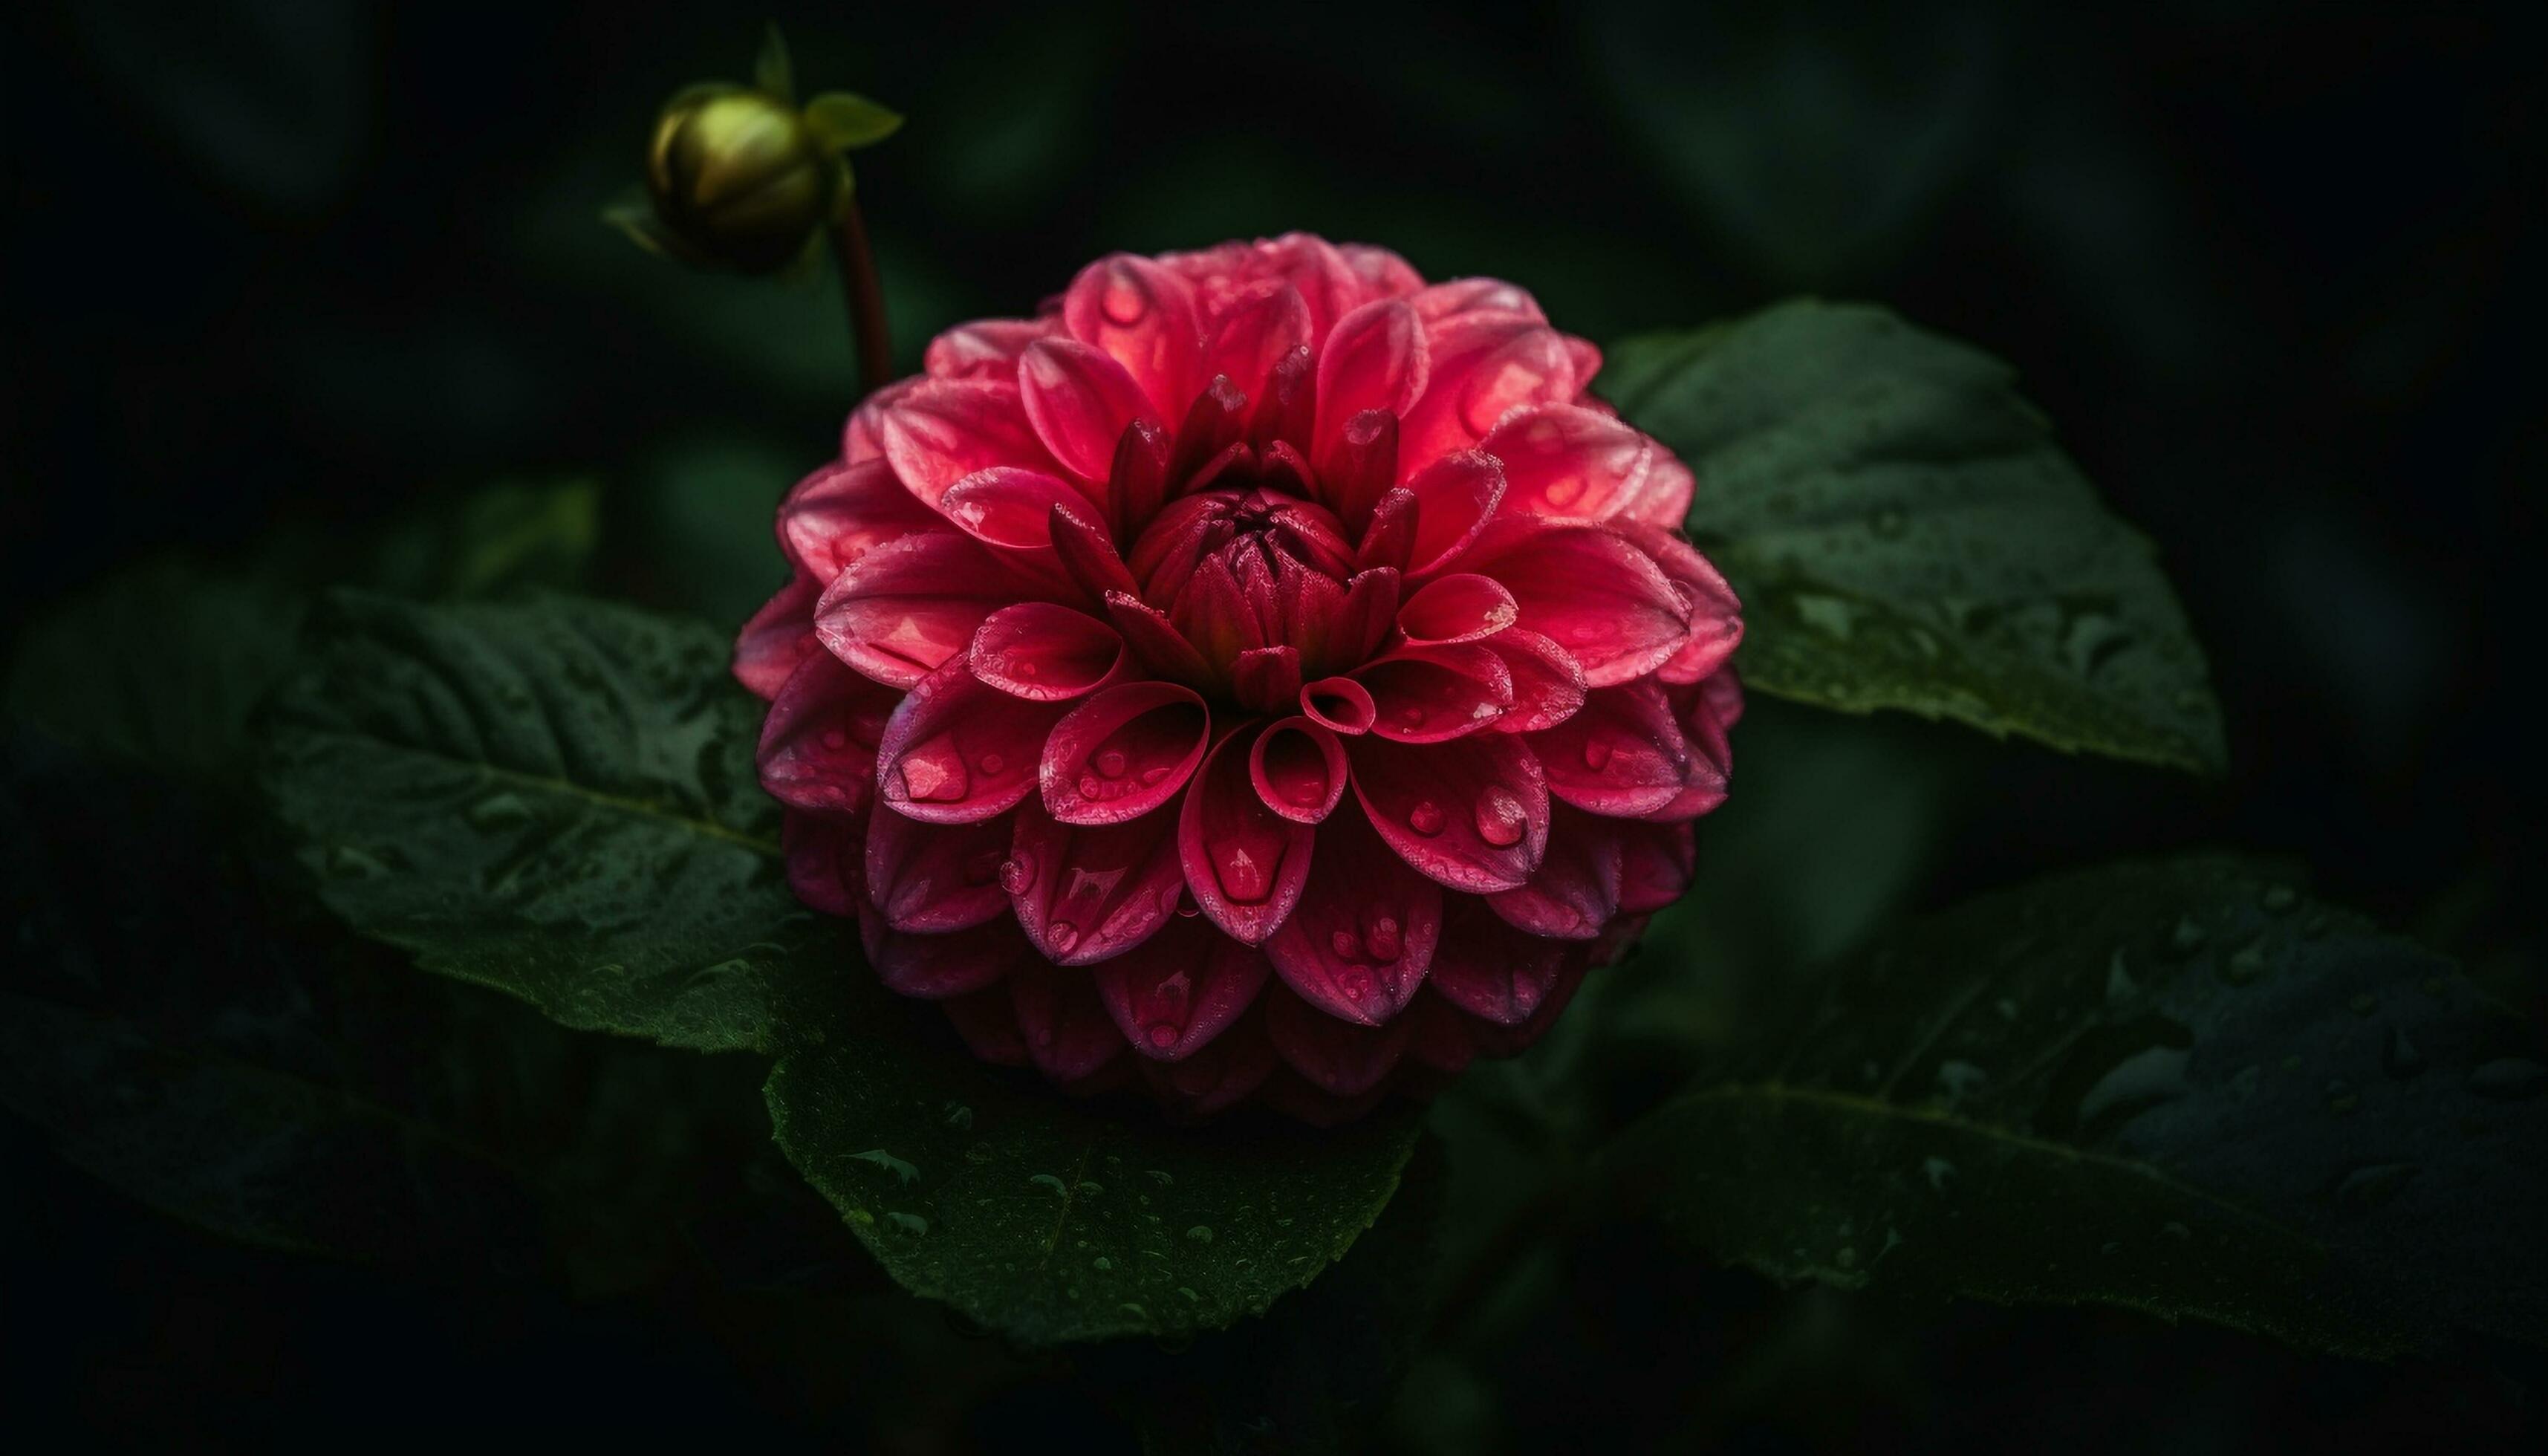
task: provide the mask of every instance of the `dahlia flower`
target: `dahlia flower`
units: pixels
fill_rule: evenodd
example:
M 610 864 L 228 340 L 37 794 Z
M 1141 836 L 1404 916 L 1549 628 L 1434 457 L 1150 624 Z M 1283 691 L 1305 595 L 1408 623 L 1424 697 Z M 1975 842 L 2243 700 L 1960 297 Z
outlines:
M 1742 626 L 1723 577 L 1678 532 L 1694 486 L 1688 469 L 1589 393 L 1599 351 L 1551 327 L 1529 293 L 1488 278 L 1428 285 L 1393 252 L 1296 235 L 1188 253 L 1099 259 L 1037 317 L 957 325 L 929 344 L 924 374 L 877 391 L 849 419 L 842 455 L 786 496 L 775 524 L 794 578 L 741 632 L 735 674 L 772 704 L 758 754 L 763 783 L 785 804 L 787 872 L 805 903 L 858 921 L 868 959 L 892 991 L 939 1001 L 975 1053 L 1082 1092 L 1137 1082 L 1179 1115 L 1199 1117 L 1255 1098 L 1318 1123 L 1357 1116 L 1397 1088 L 1424 1092 L 1479 1055 L 1511 1054 L 1544 1032 L 1590 968 L 1609 960 L 1691 877 L 1694 819 L 1723 801 L 1740 690 L 1726 665 Z

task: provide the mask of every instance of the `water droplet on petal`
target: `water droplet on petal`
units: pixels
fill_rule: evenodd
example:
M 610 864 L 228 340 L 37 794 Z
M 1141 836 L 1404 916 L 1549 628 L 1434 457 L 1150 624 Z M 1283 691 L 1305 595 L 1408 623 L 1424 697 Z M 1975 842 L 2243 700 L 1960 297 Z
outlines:
M 1357 957 L 1363 953 L 1360 939 L 1351 930 L 1339 929 L 1332 933 L 1330 939 L 1331 950 L 1336 956 L 1349 959 Z
M 1054 921 L 1047 926 L 1046 940 L 1056 955 L 1067 956 L 1079 945 L 1080 933 L 1076 927 L 1065 921 Z
M 1246 849 L 1235 845 L 1225 847 L 1215 858 L 1215 874 L 1225 895 L 1237 904 L 1252 904 L 1262 902 L 1271 891 L 1271 875 L 1269 866 L 1260 864 Z
M 1004 891 L 1012 895 L 1023 895 L 1033 886 L 1036 875 L 1034 861 L 1024 858 L 1012 858 L 1001 864 L 998 871 L 1000 883 Z
M 824 731 L 821 737 L 822 744 L 827 750 L 838 751 L 845 749 L 848 743 L 848 735 L 843 729 L 833 728 Z
M 1444 826 L 1445 817 L 1439 805 L 1427 799 L 1418 801 L 1409 812 L 1407 821 L 1410 828 L 1416 834 L 1429 837 L 1438 834 Z
M 1130 327 L 1143 321 L 1149 311 L 1148 301 L 1142 290 L 1119 273 L 1109 278 L 1100 295 L 1100 310 L 1107 320 L 1121 327 Z
M 1493 847 L 1507 848 L 1521 841 L 1527 826 L 1527 816 L 1519 800 L 1507 790 L 1501 787 L 1489 787 L 1481 796 L 1475 811 L 1476 828 L 1480 838 Z
M 1096 754 L 1092 762 L 1099 773 L 1109 777 L 1120 777 L 1130 765 L 1127 756 L 1123 751 L 1109 749 Z
M 1364 942 L 1369 956 L 1376 961 L 1391 962 L 1398 960 L 1403 953 L 1403 940 L 1400 923 L 1393 917 L 1384 914 L 1376 917 L 1366 927 Z
M 1612 758 L 1613 750 L 1609 744 L 1597 738 L 1588 738 L 1583 746 L 1582 755 L 1585 766 L 1588 770 L 1597 773 L 1603 770 Z
M 1081 797 L 1094 800 L 1103 797 L 1106 785 L 1094 774 L 1083 774 L 1076 785 Z
M 963 799 L 971 787 L 967 770 L 950 735 L 943 733 L 905 752 L 887 785 L 894 797 L 923 801 L 950 802 Z
M 1339 977 L 1339 989 L 1348 1001 L 1358 1004 L 1368 998 L 1373 988 L 1373 981 L 1369 973 L 1358 969 L 1347 971 Z
M 1166 1049 L 1175 1044 L 1179 1036 L 1179 1030 L 1173 1025 L 1166 1022 L 1157 1022 L 1148 1027 L 1146 1035 L 1150 1045 L 1159 1049 Z
M 1570 505 L 1582 496 L 1585 484 L 1582 476 L 1570 475 L 1547 483 L 1542 490 L 1542 498 L 1549 505 L 1562 509 Z

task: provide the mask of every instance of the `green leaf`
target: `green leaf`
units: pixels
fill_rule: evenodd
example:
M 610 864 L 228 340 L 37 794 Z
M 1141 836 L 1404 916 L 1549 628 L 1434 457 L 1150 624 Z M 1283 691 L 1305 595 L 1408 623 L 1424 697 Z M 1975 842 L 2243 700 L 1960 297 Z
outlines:
M 1846 711 L 1898 708 L 2080 751 L 2201 771 L 2221 768 L 2226 752 L 2202 654 L 2144 537 L 2106 511 L 1998 361 L 1869 307 L 1798 301 L 1708 329 L 1628 339 L 1610 352 L 1602 387 L 1624 415 L 1679 452 L 1700 481 L 1688 528 L 1733 582 L 1746 606 L 1747 639 L 1738 660 L 1752 687 Z
M 1169 1130 L 1141 1106 L 1079 1103 L 977 1062 L 952 1040 L 934 1009 L 896 1002 L 862 976 L 844 1029 L 787 1054 L 774 1069 L 766 1091 L 778 1143 L 898 1282 L 1023 1343 L 1038 1345 L 1129 1335 L 1178 1336 L 1227 1325 L 1300 1287 L 1339 1257 L 1388 1203 L 1422 1125 L 1405 1108 L 1329 1133 L 1224 1121 L 1199 1130 Z
M 2226 861 L 2196 859 L 2081 872 L 1987 897 L 1924 923 L 1825 982 L 1819 1003 L 1791 1029 L 1633 1126 L 1604 1156 L 1623 1188 L 1693 1245 L 1781 1278 L 2010 1303 L 2102 1304 L 2214 1321 L 2353 1355 L 2382 1355 L 2428 1345 L 2460 1325 L 2534 1340 L 2548 1330 L 2548 1256 L 2530 1233 L 2548 1207 L 2548 1077 L 2517 1019 L 2479 996 L 2445 959 L 2301 897 L 2287 882 Z
M 869 146 L 890 136 L 900 129 L 905 119 L 899 114 L 856 93 L 833 91 L 816 96 L 804 110 L 804 120 L 824 145 L 838 152 Z
M 788 48 L 775 22 L 766 26 L 762 46 L 756 58 L 755 83 L 757 88 L 783 101 L 792 101 L 794 93 L 793 67 Z
M 763 708 L 725 675 L 726 643 L 705 628 L 598 602 L 550 595 L 515 604 L 428 607 L 356 592 L 338 592 L 313 628 L 318 662 L 278 698 L 263 780 L 274 808 L 298 837 L 324 903 L 363 934 L 411 952 L 426 968 L 508 991 L 572 1027 L 627 1033 L 693 1049 L 771 1048 L 843 963 L 842 936 L 798 907 L 777 866 L 776 806 L 760 791 L 751 759 Z

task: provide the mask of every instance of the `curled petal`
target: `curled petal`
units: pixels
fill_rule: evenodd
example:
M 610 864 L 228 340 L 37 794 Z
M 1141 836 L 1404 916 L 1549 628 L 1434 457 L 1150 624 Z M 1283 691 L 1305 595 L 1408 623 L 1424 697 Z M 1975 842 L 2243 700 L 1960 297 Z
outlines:
M 1097 493 L 1117 526 L 1129 534 L 1155 515 L 1166 496 L 1173 443 L 1167 432 L 1147 420 L 1138 418 L 1127 424 L 1119 437 L 1105 487 Z
M 784 683 L 765 720 L 756 755 L 760 780 L 768 793 L 792 808 L 841 815 L 861 814 L 868 805 L 875 780 L 878 746 L 898 697 L 894 689 L 875 683 L 820 652 L 810 655 Z
M 1058 964 L 1077 965 L 1101 961 L 1139 946 L 1173 920 L 1184 892 L 1173 815 L 1157 814 L 1105 826 L 1073 826 L 1056 821 L 1031 800 L 1018 811 L 1015 838 L 996 876 L 1014 905 L 1018 921 L 1043 955 Z
M 1368 244 L 1347 243 L 1337 245 L 1336 251 L 1350 272 L 1360 281 L 1362 297 L 1399 297 L 1414 294 L 1424 286 L 1420 275 L 1400 255 L 1389 249 Z
M 1269 280 L 1236 301 L 1220 317 L 1201 371 L 1205 378 L 1225 377 L 1238 395 L 1249 399 L 1261 396 L 1270 373 L 1283 359 L 1312 341 L 1310 309 L 1298 290 L 1279 280 Z
M 1300 700 L 1302 711 L 1308 718 L 1337 734 L 1356 735 L 1369 731 L 1377 718 L 1377 706 L 1369 690 L 1349 677 L 1331 677 L 1304 685 Z
M 1103 523 L 1096 519 L 1084 501 L 1055 501 L 1047 525 L 1047 534 L 1057 559 L 1068 577 L 1091 600 L 1102 600 L 1107 594 L 1118 592 L 1138 597 L 1138 586 Z
M 1215 674 L 1201 654 L 1163 614 L 1129 592 L 1109 592 L 1104 598 L 1110 618 L 1121 632 L 1132 652 L 1146 670 L 1161 678 L 1193 685 L 1211 682 Z
M 1688 517 L 1695 491 L 1695 478 L 1686 465 L 1658 444 L 1657 455 L 1645 488 L 1617 519 L 1679 531 Z
M 774 699 L 788 678 L 807 657 L 819 653 L 822 646 L 814 630 L 814 612 L 823 585 L 811 576 L 799 574 L 747 621 L 737 639 L 732 671 L 739 683 L 765 700 Z
M 1416 871 L 1451 888 L 1476 894 L 1521 887 L 1542 861 L 1549 831 L 1550 803 L 1541 768 L 1525 744 L 1509 734 L 1478 734 L 1444 743 L 1411 746 L 1369 734 L 1347 745 L 1357 798 L 1382 839 Z
M 1510 592 L 1494 579 L 1473 574 L 1452 574 L 1435 579 L 1420 588 L 1401 605 L 1397 619 L 1400 630 L 1410 642 L 1419 644 L 1466 643 L 1489 637 L 1513 625 L 1518 611 Z
M 1439 458 L 1412 473 L 1404 487 L 1415 499 L 1416 508 L 1411 545 L 1412 575 L 1422 576 L 1441 569 L 1476 539 L 1495 511 L 1506 489 L 1502 468 L 1496 458 L 1481 451 L 1463 450 Z
M 1162 419 L 1175 419 L 1194 393 L 1200 341 L 1195 298 L 1188 281 L 1150 259 L 1118 252 L 1085 267 L 1062 297 L 1062 318 L 1071 335 L 1117 361 L 1143 392 Z
M 1179 847 L 1187 885 L 1205 914 L 1230 936 L 1251 947 L 1266 942 L 1296 909 L 1311 870 L 1317 830 L 1274 814 L 1256 794 L 1248 769 L 1257 729 L 1243 724 L 1215 747 L 1187 793 L 1179 816 Z
M 983 991 L 1035 958 L 1015 924 L 1004 917 L 949 934 L 915 934 L 895 930 L 873 911 L 861 916 L 862 943 L 870 964 L 886 988 L 902 996 L 942 1001 Z
M 1685 820 L 1714 810 L 1727 796 L 1730 774 L 1729 712 L 1739 718 L 1742 698 L 1729 668 L 1698 684 L 1679 685 L 1667 688 L 1690 752 L 1679 793 L 1670 801 L 1644 816 L 1661 821 Z
M 973 474 L 950 487 L 939 500 L 939 511 L 967 535 L 987 545 L 1016 551 L 1037 552 L 1051 549 L 1051 514 L 1058 507 L 1086 500 L 1073 486 L 1049 474 L 1011 467 L 996 467 Z
M 957 825 L 927 825 L 890 811 L 872 814 L 864 848 L 865 884 L 868 900 L 888 927 L 901 932 L 936 935 L 969 928 L 1007 913 L 1010 899 L 1001 882 L 1001 867 L 1009 856 L 1012 830 L 1004 817 Z
M 1513 678 L 1514 705 L 1495 725 L 1500 732 L 1537 732 L 1564 722 L 1582 707 L 1587 693 L 1583 670 L 1571 654 L 1541 634 L 1513 626 L 1483 644 L 1499 655 Z
M 1411 295 L 1408 301 L 1426 323 L 1472 314 L 1506 315 L 1533 321 L 1545 321 L 1545 317 L 1532 295 L 1518 286 L 1489 277 L 1452 280 L 1425 288 Z
M 1079 825 L 1111 824 L 1144 815 L 1173 799 L 1202 762 L 1209 742 L 1210 714 L 1202 698 L 1190 688 L 1165 681 L 1125 682 L 1100 691 L 1058 721 L 1044 745 L 1039 773 L 1044 804 L 1056 820 Z
M 1376 1025 L 1340 1020 L 1279 987 L 1266 992 L 1266 1028 L 1276 1051 L 1295 1071 L 1320 1090 L 1336 1097 L 1354 1098 L 1378 1088 L 1396 1066 L 1406 1047 L 1408 1033 L 1403 1018 Z
M 1507 1027 L 1484 1019 L 1471 1021 L 1470 1032 L 1482 1056 L 1499 1057 L 1516 1055 L 1536 1042 L 1566 1009 L 1595 958 L 1596 945 L 1570 941 L 1556 979 L 1532 1014 L 1519 1025 Z
M 1622 523 L 1621 532 L 1651 555 L 1684 603 L 1687 619 L 1688 638 L 1656 672 L 1667 683 L 1694 682 L 1715 673 L 1728 662 L 1743 636 L 1740 602 L 1722 575 L 1687 541 L 1666 529 Z
M 1085 696 L 1122 673 L 1128 655 L 1121 635 L 1105 623 L 1070 608 L 1047 602 L 1024 602 L 1002 608 L 986 618 L 972 639 L 968 662 L 974 675 L 988 684 L 1015 696 L 1042 701 L 1063 701 Z
M 1618 911 L 1621 889 L 1622 860 L 1620 844 L 1608 822 L 1560 805 L 1553 811 L 1549 847 L 1541 863 L 1524 886 L 1486 897 L 1494 914 L 1530 935 L 1561 940 L 1589 940 L 1598 935 Z
M 1423 325 L 1407 302 L 1385 298 L 1359 307 L 1339 318 L 1320 345 L 1317 378 L 1318 424 L 1315 437 L 1322 449 L 1313 458 L 1323 458 L 1325 446 L 1341 438 L 1347 422 L 1368 410 L 1401 416 L 1425 389 L 1427 359 Z
M 1014 380 L 1017 359 L 1029 344 L 1055 332 L 1056 322 L 1048 317 L 1030 319 L 981 319 L 956 325 L 935 337 L 924 352 L 925 373 L 935 378 Z
M 1549 405 L 1523 409 L 1496 426 L 1479 446 L 1502 463 L 1506 484 L 1502 512 L 1599 522 L 1633 511 L 1654 474 L 1653 467 L 1659 450 L 1652 438 L 1615 417 L 1575 406 Z
M 1553 797 L 1591 813 L 1619 817 L 1646 815 L 1661 809 L 1681 793 L 1688 774 L 1691 751 L 1661 687 L 1648 679 L 1590 691 L 1582 710 L 1556 727 L 1531 735 L 1528 740 L 1543 766 Z
M 1226 938 L 1201 919 L 1179 919 L 1138 948 L 1098 964 L 1093 971 L 1098 991 L 1116 1024 L 1133 1046 L 1145 1057 L 1172 1062 L 1192 1057 L 1242 1016 L 1256 1000 L 1271 970 L 1263 953 Z
M 1012 1007 L 1030 1061 L 1049 1079 L 1065 1086 L 1090 1080 L 1124 1051 L 1127 1044 L 1098 995 L 1090 971 L 1081 967 L 1057 967 L 1030 956 L 1009 977 Z
M 1316 404 L 1316 365 L 1314 351 L 1305 344 L 1282 357 L 1269 374 L 1249 419 L 1248 440 L 1261 458 L 1270 459 L 1279 448 L 1295 455 L 1309 446 Z
M 876 430 L 884 457 L 907 490 L 934 509 L 948 488 L 980 470 L 1004 466 L 1050 472 L 1053 460 L 1029 425 L 1016 384 L 987 380 L 926 380 L 881 411 Z
M 1273 240 L 1270 244 L 1260 244 L 1276 272 L 1299 292 L 1310 310 L 1312 337 L 1327 337 L 1347 313 L 1366 301 L 1362 281 L 1337 247 L 1315 235 L 1295 232 Z
M 799 482 L 780 504 L 775 523 L 781 549 L 797 572 L 823 584 L 873 547 L 939 525 L 937 516 L 908 493 L 883 461 L 877 460 L 855 466 L 830 465 Z
M 1196 1050 L 1170 1062 L 1147 1057 L 1138 1058 L 1138 1069 L 1154 1093 L 1166 1103 L 1172 1114 L 1188 1120 L 1204 1118 L 1234 1105 L 1256 1091 L 1281 1062 L 1265 1033 L 1262 1010 L 1252 1010 Z
M 1512 592 L 1518 606 L 1518 625 L 1554 640 L 1580 663 L 1590 686 L 1613 685 L 1649 674 L 1673 656 L 1687 639 L 1686 607 L 1654 559 L 1622 535 L 1606 527 L 1514 518 L 1496 522 L 1459 561 L 1459 569 L 1493 575 Z
M 1507 411 L 1526 405 L 1571 403 L 1580 391 L 1577 363 L 1557 331 L 1518 316 L 1494 312 L 1452 316 L 1428 326 L 1431 365 L 1426 391 L 1404 415 L 1403 460 L 1428 460 L 1473 446 L 1494 429 Z
M 1040 441 L 1065 469 L 1092 488 L 1102 487 L 1110 478 L 1118 444 L 1128 425 L 1140 418 L 1155 426 L 1160 422 L 1140 385 L 1113 357 L 1074 339 L 1045 339 L 1031 345 L 1021 357 L 1019 379 L 1025 414 Z
M 788 884 L 800 901 L 821 913 L 846 918 L 857 916 L 864 902 L 862 845 L 865 829 L 864 819 L 790 809 L 782 818 L 781 847 Z
M 1619 909 L 1628 914 L 1649 914 L 1673 904 L 1688 887 L 1694 875 L 1696 838 L 1689 822 L 1662 823 L 1623 820 L 1614 826 L 1623 853 Z
M 1386 567 L 1360 571 L 1347 581 L 1344 595 L 1318 653 L 1305 654 L 1305 670 L 1335 671 L 1335 667 L 1347 667 L 1367 661 L 1392 631 L 1401 595 L 1401 578 L 1398 572 Z
M 1405 743 L 1431 744 L 1481 732 L 1514 704 L 1511 675 L 1499 655 L 1481 644 L 1408 645 L 1351 675 L 1368 690 L 1375 707 L 1372 734 Z
M 1305 824 L 1320 823 L 1335 808 L 1348 781 L 1350 771 L 1343 746 L 1334 734 L 1306 716 L 1293 716 L 1269 725 L 1256 739 L 1249 756 L 1250 778 L 1264 806 L 1282 817 Z
M 872 393 L 855 409 L 844 430 L 842 464 L 856 465 L 883 458 L 882 421 L 886 411 L 927 381 L 924 376 L 915 376 L 888 384 Z
M 932 824 L 968 823 L 993 817 L 1015 806 L 1036 785 L 1038 757 L 1051 728 L 1066 710 L 1063 705 L 1018 699 L 981 682 L 960 656 L 922 681 L 895 708 L 884 729 L 876 758 L 880 796 L 889 809 Z
M 1527 1022 L 1556 986 L 1573 950 L 1567 942 L 1551 940 L 1513 927 L 1475 897 L 1453 897 L 1428 984 L 1431 992 L 1467 1014 L 1502 1026 L 1514 1027 Z
M 838 659 L 877 682 L 909 688 L 962 653 L 985 618 L 1016 596 L 997 558 L 971 538 L 944 529 L 904 537 L 866 553 L 837 577 L 815 604 L 814 627 L 823 645 Z
M 1439 937 L 1443 898 L 1440 886 L 1413 871 L 1352 807 L 1342 807 L 1319 829 L 1318 853 L 1298 907 L 1266 944 L 1266 952 L 1282 980 L 1326 1016 L 1377 1026 L 1398 1015 L 1422 982 Z

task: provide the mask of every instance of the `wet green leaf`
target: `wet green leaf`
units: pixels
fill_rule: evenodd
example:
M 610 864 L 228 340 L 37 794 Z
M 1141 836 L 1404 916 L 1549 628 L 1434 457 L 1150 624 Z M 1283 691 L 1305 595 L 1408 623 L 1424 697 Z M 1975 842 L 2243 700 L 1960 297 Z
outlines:
M 589 600 L 548 595 L 513 604 L 428 607 L 356 592 L 337 592 L 313 627 L 315 664 L 278 698 L 262 779 L 329 907 L 363 934 L 411 952 L 425 967 L 517 994 L 569 1026 L 625 1033 L 697 1049 L 772 1047 L 845 961 L 844 937 L 797 906 L 777 866 L 777 808 L 759 788 L 751 759 L 763 708 L 725 675 L 726 643 L 707 628 Z
M 805 108 L 805 121 L 825 145 L 836 150 L 850 150 L 871 145 L 893 135 L 904 124 L 903 116 L 856 93 L 833 91 L 816 96 Z
M 1623 1188 L 1693 1245 L 1772 1274 L 1924 1297 L 1972 1296 L 2004 1303 L 2102 1304 L 2206 1320 L 2354 1355 L 2423 1347 L 2460 1325 L 2536 1340 L 2548 1329 L 2548 1260 L 2529 1231 L 2548 1209 L 2548 1077 L 2517 1019 L 2480 996 L 2445 959 L 2304 897 L 2283 880 L 2228 861 L 2193 859 L 2081 872 L 1984 898 L 1924 923 L 1823 982 L 1819 1001 L 1790 1029 L 1633 1126 L 1604 1156 Z
M 1750 686 L 1833 708 L 1907 710 L 2076 750 L 2203 771 L 2224 764 L 2221 724 L 2200 649 L 2145 538 L 2106 511 L 1998 361 L 1870 307 L 1798 301 L 1704 330 L 1631 338 L 1612 349 L 1600 388 L 1625 415 L 1677 450 L 1700 481 L 1688 526 L 1743 596 L 1748 636 L 1738 660 Z
M 1200 1130 L 1169 1129 L 1138 1103 L 1079 1103 L 977 1062 L 950 1037 L 932 1008 L 897 1002 L 862 977 L 844 1030 L 787 1054 L 774 1070 L 766 1092 L 780 1145 L 898 1282 L 1021 1342 L 1038 1345 L 1131 1335 L 1176 1336 L 1224 1326 L 1305 1284 L 1339 1257 L 1388 1203 L 1422 1126 L 1406 1108 L 1328 1133 L 1225 1120 Z

